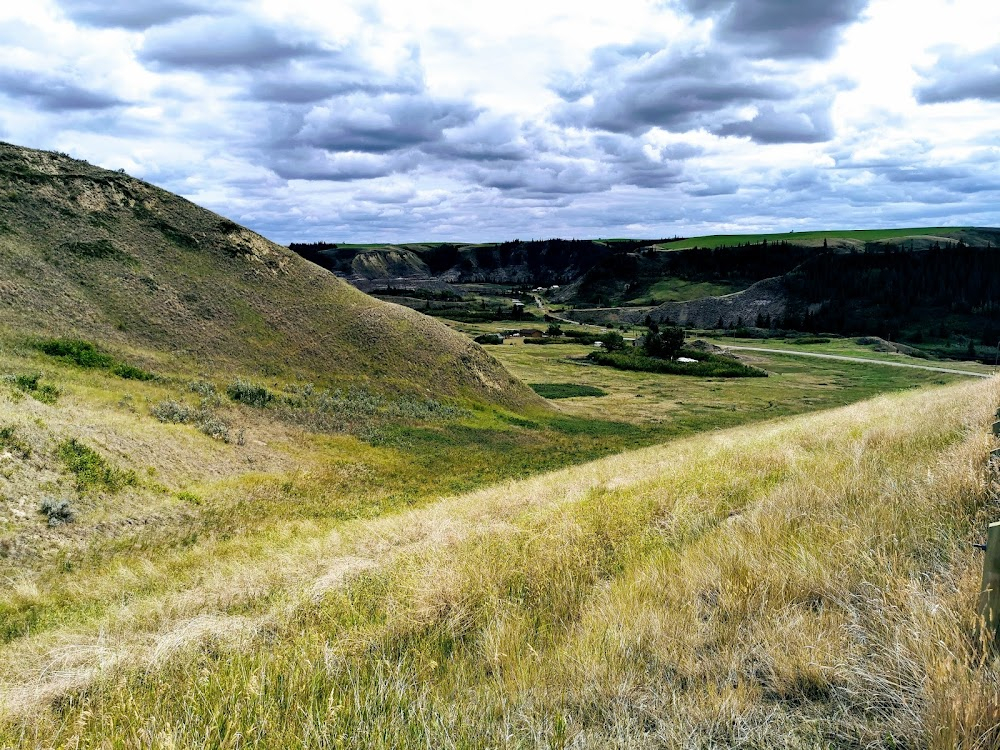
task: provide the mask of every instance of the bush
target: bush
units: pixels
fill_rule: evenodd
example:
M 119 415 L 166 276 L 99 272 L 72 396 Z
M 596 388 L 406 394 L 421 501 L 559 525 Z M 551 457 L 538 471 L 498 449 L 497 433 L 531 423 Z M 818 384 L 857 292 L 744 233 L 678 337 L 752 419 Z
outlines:
M 69 501 L 65 499 L 46 498 L 41 501 L 39 511 L 47 517 L 49 527 L 55 527 L 65 524 L 72 523 L 75 519 L 75 512 L 72 508 Z
M 590 386 L 567 383 L 538 383 L 529 385 L 537 394 L 547 399 L 558 399 L 575 397 L 600 396 L 607 395 L 607 392 L 600 388 Z
M 474 341 L 482 345 L 500 345 L 504 343 L 504 338 L 498 334 L 492 333 L 488 333 L 476 337 Z
M 49 339 L 35 342 L 33 346 L 46 355 L 59 358 L 85 368 L 96 368 L 110 370 L 112 374 L 125 379 L 129 379 L 146 381 L 154 379 L 155 375 L 142 369 L 129 364 L 117 361 L 111 356 L 97 349 L 95 345 L 87 341 L 70 339 Z
M 89 368 L 110 368 L 115 364 L 113 358 L 109 355 L 101 352 L 92 344 L 83 340 L 63 339 L 50 339 L 36 342 L 36 348 L 46 355 L 62 358 L 82 367 Z
M 21 375 L 13 376 L 12 382 L 17 389 L 30 395 L 38 401 L 47 404 L 54 404 L 57 400 L 60 394 L 59 389 L 50 384 L 42 384 L 39 382 L 41 378 L 41 374 L 27 374 Z
M 546 333 L 547 336 L 557 337 L 563 335 L 563 331 L 558 323 L 552 322 L 548 327 Z
M 743 364 L 730 358 L 681 349 L 680 353 L 700 360 L 696 362 L 685 363 L 646 356 L 631 352 L 618 352 L 594 351 L 588 355 L 588 359 L 602 365 L 610 366 L 616 369 L 681 375 L 689 375 L 705 377 L 766 377 L 767 373 L 763 370 Z
M 180 402 L 172 400 L 165 400 L 153 406 L 150 411 L 153 416 L 162 422 L 169 423 L 186 423 L 192 420 L 195 415 L 195 411 L 186 405 Z
M 25 441 L 18 436 L 16 428 L 12 425 L 8 425 L 0 428 L 0 447 L 10 451 L 14 454 L 24 459 L 29 458 L 31 454 L 31 448 Z
M 260 408 L 266 407 L 275 398 L 274 394 L 265 387 L 254 383 L 237 378 L 237 379 L 228 386 L 226 392 L 230 399 L 248 405 Z
M 115 375 L 124 379 L 129 379 L 143 381 L 148 381 L 155 378 L 154 374 L 129 364 L 125 363 L 119 363 L 112 367 L 111 372 Z

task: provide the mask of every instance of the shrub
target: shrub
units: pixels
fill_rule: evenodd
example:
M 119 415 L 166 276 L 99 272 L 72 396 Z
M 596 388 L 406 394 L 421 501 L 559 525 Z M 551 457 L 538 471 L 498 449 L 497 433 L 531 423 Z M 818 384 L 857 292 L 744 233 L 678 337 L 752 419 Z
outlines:
M 55 527 L 65 524 L 72 523 L 75 519 L 75 512 L 67 499 L 44 498 L 41 502 L 38 510 L 47 517 L 49 527 Z
M 498 345 L 503 344 L 504 338 L 498 334 L 492 333 L 488 333 L 476 337 L 474 341 L 482 345 Z
M 767 377 L 766 371 L 743 364 L 730 358 L 686 350 L 681 350 L 681 354 L 688 355 L 701 361 L 686 363 L 650 357 L 630 352 L 593 351 L 587 358 L 599 364 L 624 370 L 707 377 Z
M 180 402 L 172 400 L 167 400 L 154 405 L 151 409 L 151 414 L 161 422 L 170 423 L 186 423 L 193 419 L 195 414 L 194 410 Z
M 129 379 L 143 381 L 148 381 L 155 378 L 154 374 L 132 365 L 125 363 L 118 363 L 112 367 L 111 372 L 115 375 L 124 379 Z
M 54 404 L 60 394 L 60 390 L 53 385 L 40 383 L 41 374 L 26 374 L 22 375 L 13 376 L 12 382 L 17 389 L 29 394 L 39 402 L 49 404 Z
M 134 471 L 121 469 L 111 465 L 98 453 L 75 438 L 71 438 L 59 444 L 57 453 L 69 471 L 76 476 L 78 490 L 83 491 L 87 489 L 105 489 L 112 492 L 116 492 L 127 486 L 137 485 L 137 478 Z
M 218 393 L 214 384 L 208 381 L 200 380 L 194 380 L 189 383 L 189 390 L 205 398 L 209 398 L 214 396 Z
M 230 442 L 229 424 L 214 415 L 205 415 L 204 418 L 200 419 L 197 426 L 200 431 L 212 438 L 228 443 Z
M 114 364 L 114 359 L 109 355 L 101 352 L 92 344 L 83 340 L 65 339 L 50 339 L 36 342 L 36 348 L 47 355 L 64 359 L 85 368 L 111 368 Z
M 529 385 L 537 394 L 547 399 L 556 399 L 576 397 L 599 396 L 607 395 L 607 392 L 600 388 L 591 386 L 566 383 L 538 383 Z
M 85 368 L 97 368 L 110 370 L 112 374 L 123 378 L 146 381 L 154 379 L 154 374 L 129 364 L 117 361 L 110 355 L 101 351 L 93 344 L 87 341 L 71 339 L 49 339 L 34 342 L 35 348 L 47 355 L 59 358 Z
M 275 398 L 274 394 L 264 386 L 237 378 L 227 388 L 226 392 L 230 399 L 241 403 L 260 408 L 266 407 Z
M 559 324 L 554 322 L 547 327 L 546 335 L 555 337 L 562 336 L 563 332 Z

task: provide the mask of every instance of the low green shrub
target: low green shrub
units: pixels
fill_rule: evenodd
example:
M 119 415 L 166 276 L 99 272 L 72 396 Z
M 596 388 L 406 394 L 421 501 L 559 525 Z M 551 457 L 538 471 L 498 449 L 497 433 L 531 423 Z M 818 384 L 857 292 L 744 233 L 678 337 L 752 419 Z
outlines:
M 625 370 L 706 377 L 768 377 L 765 370 L 746 365 L 730 358 L 688 350 L 680 350 L 679 355 L 699 360 L 695 362 L 684 362 L 650 357 L 629 351 L 610 352 L 599 350 L 589 354 L 587 358 L 595 363 Z
M 147 381 L 155 378 L 154 374 L 133 365 L 116 360 L 110 355 L 101 351 L 93 344 L 84 340 L 55 338 L 35 341 L 32 346 L 47 355 L 58 358 L 84 368 L 104 369 L 108 370 L 113 374 L 124 379 Z
M 63 359 L 85 368 L 111 368 L 115 363 L 111 356 L 98 350 L 93 344 L 82 340 L 68 339 L 49 339 L 38 341 L 35 345 L 38 350 L 47 355 Z
M 154 374 L 135 366 L 125 363 L 118 363 L 111 368 L 111 373 L 124 379 L 129 379 L 143 381 L 153 380 L 155 376 Z
M 498 334 L 492 333 L 487 333 L 476 337 L 474 341 L 482 345 L 500 345 L 504 343 L 504 338 Z
M 41 403 L 50 404 L 54 404 L 61 393 L 58 388 L 51 384 L 40 383 L 41 374 L 37 373 L 29 374 L 16 375 L 12 377 L 12 381 L 16 389 L 28 394 Z
M 78 491 L 106 489 L 111 492 L 116 492 L 127 486 L 135 486 L 138 482 L 135 472 L 131 470 L 125 470 L 111 465 L 98 453 L 74 437 L 60 443 L 57 450 L 58 455 L 68 470 L 76 476 Z
M 597 387 L 567 383 L 537 383 L 529 385 L 537 394 L 547 399 L 558 399 L 576 397 L 596 397 L 608 395 L 606 391 Z
M 264 408 L 275 399 L 275 395 L 264 386 L 237 378 L 227 388 L 226 392 L 230 399 L 251 406 L 259 408 Z

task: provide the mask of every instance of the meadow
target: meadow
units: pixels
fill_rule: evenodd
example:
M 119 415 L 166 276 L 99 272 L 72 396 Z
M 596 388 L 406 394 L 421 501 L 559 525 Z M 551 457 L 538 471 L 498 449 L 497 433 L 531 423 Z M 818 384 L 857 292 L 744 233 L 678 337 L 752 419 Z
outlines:
M 1000 398 L 996 381 L 979 381 L 882 397 L 832 411 L 689 437 L 524 480 L 503 483 L 375 518 L 348 520 L 333 526 L 299 519 L 227 550 L 222 539 L 196 557 L 172 556 L 183 586 L 147 580 L 162 556 L 138 550 L 139 570 L 120 562 L 91 581 L 86 571 L 67 570 L 68 592 L 120 589 L 102 611 L 73 612 L 50 627 L 6 642 L 0 652 L 6 720 L 0 732 L 1 747 L 656 747 L 987 747 L 995 742 L 1000 688 L 995 661 L 977 645 L 974 616 L 981 562 L 971 545 L 999 509 L 988 426 Z
M 171 368 L 171 359 L 138 349 L 88 368 L 71 356 L 14 338 L 0 349 L 0 569 L 6 583 L 0 605 L 0 747 L 495 746 L 499 747 L 685 745 L 685 735 L 707 745 L 745 736 L 814 738 L 834 729 L 924 738 L 925 714 L 896 715 L 841 726 L 842 688 L 803 655 L 818 645 L 802 641 L 787 663 L 766 650 L 788 634 L 763 625 L 800 602 L 778 582 L 815 531 L 795 523 L 778 557 L 747 547 L 752 565 L 770 570 L 776 594 L 764 594 L 751 632 L 774 687 L 736 677 L 731 690 L 709 677 L 723 664 L 748 664 L 748 644 L 729 627 L 757 567 L 727 596 L 707 588 L 708 570 L 733 571 L 737 561 L 714 559 L 723 542 L 701 547 L 740 517 L 777 525 L 771 544 L 795 515 L 790 498 L 831 498 L 849 516 L 863 475 L 901 491 L 926 475 L 921 467 L 910 481 L 904 467 L 930 465 L 927 503 L 945 503 L 938 491 L 982 474 L 982 461 L 954 466 L 945 449 L 986 452 L 985 421 L 996 398 L 991 382 L 926 389 L 962 379 L 958 376 L 755 353 L 769 378 L 707 379 L 613 370 L 581 361 L 591 347 L 575 344 L 488 347 L 512 373 L 558 400 L 516 412 L 471 401 L 391 397 L 358 389 L 333 392 L 275 375 L 245 379 Z M 898 554 L 939 559 L 941 546 L 969 538 L 987 500 L 979 493 L 945 518 L 951 536 L 924 550 L 937 525 Z M 803 587 L 838 578 L 850 536 L 872 532 L 854 529 L 831 561 L 808 561 Z M 682 634 L 700 606 L 719 613 L 719 633 Z M 789 422 L 789 415 L 853 403 L 891 389 L 911 392 Z M 883 436 L 885 414 L 905 408 L 917 416 Z M 823 640 L 849 615 L 808 625 Z M 143 379 L 122 376 L 117 362 L 143 361 Z M 707 717 L 727 706 L 734 724 L 709 727 Z

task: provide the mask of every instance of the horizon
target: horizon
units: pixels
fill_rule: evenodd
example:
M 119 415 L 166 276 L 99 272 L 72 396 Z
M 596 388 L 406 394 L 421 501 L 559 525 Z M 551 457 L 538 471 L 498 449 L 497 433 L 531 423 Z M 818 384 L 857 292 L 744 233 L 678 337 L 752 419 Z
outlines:
M 992 127 L 1000 113 L 999 8 L 985 2 L 933 0 L 917 12 L 900 0 L 811 0 L 790 5 L 780 0 L 629 0 L 611 8 L 548 0 L 473 8 L 448 0 L 413 7 L 397 0 L 355 0 L 320 9 L 303 0 L 141 0 L 119 7 L 92 0 L 49 0 L 0 10 L 0 137 L 23 146 L 60 151 L 110 169 L 121 169 L 231 218 L 276 241 L 405 244 L 418 235 L 439 242 L 496 242 L 498 237 L 685 237 L 819 231 L 829 227 L 1000 226 L 1000 150 Z

